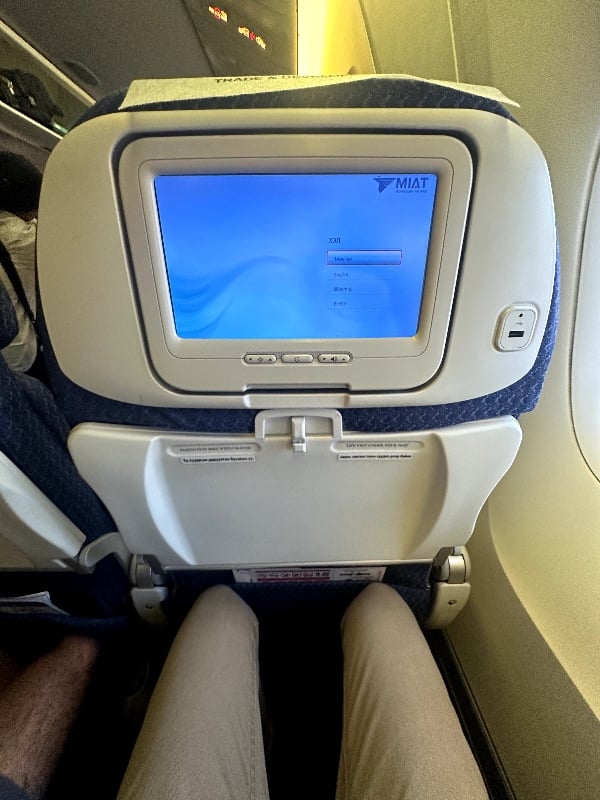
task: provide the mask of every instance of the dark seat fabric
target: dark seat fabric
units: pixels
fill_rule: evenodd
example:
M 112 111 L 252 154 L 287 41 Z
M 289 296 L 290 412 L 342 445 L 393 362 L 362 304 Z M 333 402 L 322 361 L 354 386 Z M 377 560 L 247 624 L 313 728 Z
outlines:
M 29 376 L 12 372 L 0 356 L 0 449 L 85 535 L 88 542 L 116 529 L 114 522 L 99 499 L 77 472 L 66 446 L 69 427 L 50 390 L 40 382 Z M 115 563 L 103 565 L 100 570 L 104 575 L 61 575 L 50 579 L 50 584 L 60 581 L 63 587 L 68 584 L 74 591 L 61 592 L 67 605 L 71 602 L 73 612 L 107 615 L 123 611 L 128 585 L 125 575 Z M 0 579 L 3 587 L 0 594 L 21 593 L 34 590 L 37 585 L 44 585 L 45 578 L 40 574 L 25 575 L 4 573 Z M 0 284 L 0 344 L 14 337 L 16 321 L 12 304 L 4 288 Z
M 18 333 L 18 323 L 14 307 L 4 287 L 0 282 L 0 349 L 2 349 L 10 343 Z
M 499 102 L 456 89 L 413 79 L 374 78 L 368 80 L 324 86 L 224 97 L 206 97 L 170 102 L 145 103 L 127 111 L 152 111 L 229 108 L 348 108 L 352 107 L 476 109 L 511 119 L 511 115 Z M 533 409 L 539 397 L 554 345 L 558 314 L 559 282 L 559 264 L 557 255 L 554 289 L 551 308 L 542 344 L 533 368 L 522 379 L 499 391 L 470 400 L 433 406 L 358 408 L 341 410 L 345 429 L 372 432 L 408 431 L 441 427 L 507 415 L 518 416 Z M 77 386 L 62 373 L 55 358 L 42 321 L 49 378 L 64 414 L 71 425 L 86 421 L 102 422 L 174 430 L 238 433 L 253 432 L 256 412 L 245 410 L 183 409 L 145 407 L 109 400 Z M 101 100 L 81 118 L 79 124 L 101 114 L 118 113 L 126 92 L 118 91 Z

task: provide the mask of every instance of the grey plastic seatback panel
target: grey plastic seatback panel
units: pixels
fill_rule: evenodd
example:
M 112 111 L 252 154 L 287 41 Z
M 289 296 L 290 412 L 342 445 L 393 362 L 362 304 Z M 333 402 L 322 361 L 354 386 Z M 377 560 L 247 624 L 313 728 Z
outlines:
M 441 549 L 466 544 L 485 499 L 512 463 L 522 438 L 518 423 L 510 417 L 425 432 L 381 435 L 343 432 L 339 412 L 300 410 L 288 412 L 275 411 L 258 414 L 255 435 L 223 435 L 177 434 L 115 426 L 83 424 L 75 429 L 68 443 L 79 470 L 112 511 L 127 547 L 133 552 L 151 553 L 166 567 L 196 566 L 205 567 L 285 564 L 394 563 L 411 560 L 432 560 Z

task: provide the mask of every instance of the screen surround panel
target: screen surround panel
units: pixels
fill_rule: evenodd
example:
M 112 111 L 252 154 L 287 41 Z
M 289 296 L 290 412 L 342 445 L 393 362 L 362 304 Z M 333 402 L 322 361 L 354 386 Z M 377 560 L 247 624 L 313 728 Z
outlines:
M 118 176 L 132 271 L 148 358 L 158 380 L 175 391 L 214 394 L 301 390 L 362 392 L 402 391 L 422 385 L 433 377 L 443 360 L 473 179 L 473 166 L 468 147 L 452 136 L 433 134 L 260 133 L 141 138 L 126 145 L 120 158 Z M 339 333 L 315 324 L 308 331 L 291 329 L 278 337 L 276 330 L 236 338 L 235 332 L 215 337 L 185 335 L 176 317 L 186 294 L 179 285 L 172 303 L 173 275 L 168 273 L 173 243 L 165 245 L 165 195 L 177 196 L 178 182 L 236 182 L 247 187 L 254 181 L 270 183 L 287 180 L 307 185 L 348 180 L 358 185 L 363 179 L 378 199 L 407 194 L 412 179 L 413 190 L 430 202 L 431 234 L 421 249 L 421 274 L 416 270 L 417 291 L 413 287 L 412 321 L 403 329 L 379 326 L 377 314 L 371 314 L 376 329 L 352 336 L 351 326 Z M 336 230 L 321 236 L 318 270 L 335 269 L 335 258 L 354 259 L 350 269 L 338 270 L 337 286 L 356 286 L 348 277 L 360 280 L 369 269 L 371 277 L 385 268 L 396 268 L 406 256 L 410 223 L 402 235 L 390 235 L 381 247 L 358 247 L 359 236 L 346 248 Z M 175 201 L 174 223 L 169 228 L 168 237 L 189 226 L 190 218 Z M 388 250 L 386 266 L 357 262 L 382 258 L 380 251 Z M 288 265 L 287 283 L 298 277 Z M 250 319 L 253 313 L 251 300 L 243 313 Z M 310 307 L 310 286 L 304 297 L 305 308 Z M 371 292 L 381 295 L 383 287 L 371 285 Z M 260 287 L 260 266 L 252 278 Z M 396 286 L 396 298 L 406 290 Z M 227 225 L 219 235 L 226 236 Z

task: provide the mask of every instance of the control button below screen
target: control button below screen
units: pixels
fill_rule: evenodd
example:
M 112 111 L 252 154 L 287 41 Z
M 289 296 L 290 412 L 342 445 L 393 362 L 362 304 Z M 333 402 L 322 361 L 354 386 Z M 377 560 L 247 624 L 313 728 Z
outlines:
M 273 354 L 246 354 L 243 359 L 246 364 L 250 364 L 254 365 L 259 364 L 271 364 L 277 362 L 277 357 Z
M 312 354 L 300 353 L 293 353 L 289 354 L 284 354 L 280 357 L 282 362 L 287 364 L 292 363 L 311 363 L 314 358 Z
M 350 362 L 351 358 L 350 354 L 344 353 L 323 353 L 318 355 L 318 361 L 325 364 L 346 363 Z

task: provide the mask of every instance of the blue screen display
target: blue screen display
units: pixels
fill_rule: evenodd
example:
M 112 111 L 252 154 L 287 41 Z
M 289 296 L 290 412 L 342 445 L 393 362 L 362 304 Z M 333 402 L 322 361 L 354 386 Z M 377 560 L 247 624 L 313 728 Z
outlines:
M 153 179 L 176 334 L 183 339 L 317 339 L 409 337 L 417 334 L 437 183 L 436 174 L 236 174 L 162 175 Z

